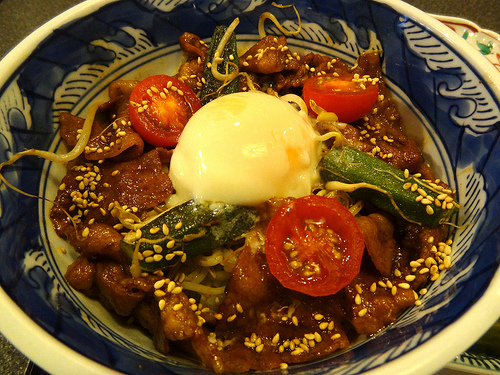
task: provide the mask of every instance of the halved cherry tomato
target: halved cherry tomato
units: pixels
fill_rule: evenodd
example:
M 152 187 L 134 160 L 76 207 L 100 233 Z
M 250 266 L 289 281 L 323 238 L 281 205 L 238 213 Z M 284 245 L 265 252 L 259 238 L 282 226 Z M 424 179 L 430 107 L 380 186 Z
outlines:
M 184 127 L 191 116 L 201 107 L 201 103 L 191 88 L 179 80 L 167 75 L 155 75 L 142 80 L 131 93 L 129 105 L 129 114 L 131 123 L 133 127 L 145 141 L 155 146 L 172 147 L 176 145 L 179 137 Z
M 324 296 L 334 294 L 349 284 L 359 272 L 364 249 L 364 238 L 352 214 L 335 199 L 311 195 L 296 199 L 289 204 L 278 210 L 271 220 L 266 232 L 265 252 L 270 271 L 284 287 L 313 296 Z
M 310 106 L 311 98 L 320 107 L 329 112 L 335 113 L 340 121 L 349 123 L 360 119 L 368 113 L 372 109 L 378 98 L 378 85 L 377 80 L 373 80 L 361 77 L 361 79 L 352 74 L 346 74 L 338 76 L 328 74 L 308 78 L 305 82 L 303 88 L 303 98 L 311 112 L 315 113 Z

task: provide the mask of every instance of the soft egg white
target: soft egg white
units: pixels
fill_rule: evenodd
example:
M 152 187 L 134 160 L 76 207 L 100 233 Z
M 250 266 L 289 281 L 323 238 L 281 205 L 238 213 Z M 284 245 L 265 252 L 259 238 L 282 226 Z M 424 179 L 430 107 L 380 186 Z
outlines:
M 172 156 L 169 174 L 175 188 L 177 199 L 182 200 L 193 199 L 243 205 L 257 205 L 273 197 L 296 197 L 308 195 L 318 178 L 316 171 L 320 153 L 319 140 L 307 116 L 293 107 L 287 102 L 268 94 L 257 92 L 240 92 L 221 97 L 207 104 L 194 114 L 185 127 Z

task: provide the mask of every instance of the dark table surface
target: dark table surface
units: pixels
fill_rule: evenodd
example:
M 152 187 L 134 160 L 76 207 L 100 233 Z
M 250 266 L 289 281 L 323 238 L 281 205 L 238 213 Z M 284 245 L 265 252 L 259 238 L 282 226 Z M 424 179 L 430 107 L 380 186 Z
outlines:
M 82 1 L 74 0 L 0 0 L 0 59 L 4 57 L 9 51 L 37 28 L 52 18 Z M 491 30 L 500 33 L 500 0 L 406 0 L 406 2 L 429 13 L 464 18 L 474 22 L 482 28 Z M 0 335 L 0 374 L 7 375 L 16 375 L 25 373 L 29 360 L 16 350 L 4 337 Z M 459 374 L 454 371 L 444 370 L 439 374 Z

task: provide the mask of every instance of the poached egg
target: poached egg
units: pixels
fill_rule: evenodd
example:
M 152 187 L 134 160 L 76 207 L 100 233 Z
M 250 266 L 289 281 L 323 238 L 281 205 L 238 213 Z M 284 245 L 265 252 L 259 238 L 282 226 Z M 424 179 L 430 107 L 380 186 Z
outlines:
M 176 192 L 176 199 L 183 200 L 191 199 L 251 206 L 258 205 L 273 197 L 297 197 L 310 194 L 312 188 L 318 177 L 316 169 L 320 156 L 320 143 L 306 112 L 295 109 L 291 104 L 272 95 L 254 91 L 226 95 L 210 102 L 195 113 L 187 123 L 180 137 L 171 159 L 169 174 Z

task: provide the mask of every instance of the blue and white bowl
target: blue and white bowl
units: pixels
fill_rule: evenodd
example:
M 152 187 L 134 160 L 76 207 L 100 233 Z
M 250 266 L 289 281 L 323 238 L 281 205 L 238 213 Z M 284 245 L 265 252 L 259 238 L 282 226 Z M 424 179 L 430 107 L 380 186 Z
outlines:
M 430 285 L 422 306 L 411 308 L 392 326 L 346 351 L 317 362 L 289 368 L 288 373 L 324 373 L 347 374 L 430 373 L 439 369 L 477 340 L 500 315 L 500 227 L 500 74 L 483 56 L 448 28 L 430 16 L 398 0 L 299 0 L 294 2 L 302 18 L 302 32 L 289 40 L 290 47 L 335 55 L 351 63 L 365 50 L 383 50 L 383 67 L 389 89 L 403 116 L 405 131 L 420 142 L 427 159 L 434 167 L 438 175 L 456 189 L 463 208 L 455 223 L 458 227 L 453 244 L 453 267 Z M 27 147 L 61 152 L 64 147 L 57 132 L 59 111 L 68 111 L 84 117 L 91 103 L 106 95 L 106 87 L 115 79 L 139 79 L 157 73 L 174 73 L 182 60 L 177 38 L 185 30 L 208 39 L 217 23 L 228 24 L 238 15 L 241 22 L 237 30 L 240 41 L 258 41 L 257 25 L 260 14 L 271 10 L 287 29 L 294 30 L 298 25 L 293 10 L 273 8 L 271 1 L 257 0 L 235 1 L 89 0 L 54 19 L 24 41 L 0 62 L 0 163 Z M 142 331 L 122 325 L 96 301 L 89 300 L 69 287 L 63 276 L 67 267 L 77 255 L 71 251 L 64 254 L 58 249 L 66 244 L 55 235 L 48 218 L 49 202 L 21 195 L 4 184 L 0 185 L 0 331 L 29 357 L 52 374 L 153 374 L 166 373 L 201 374 L 209 372 L 190 360 L 160 355 Z M 2 172 L 15 187 L 35 196 L 53 198 L 65 168 L 28 156 Z M 280 33 L 269 24 L 267 33 Z

